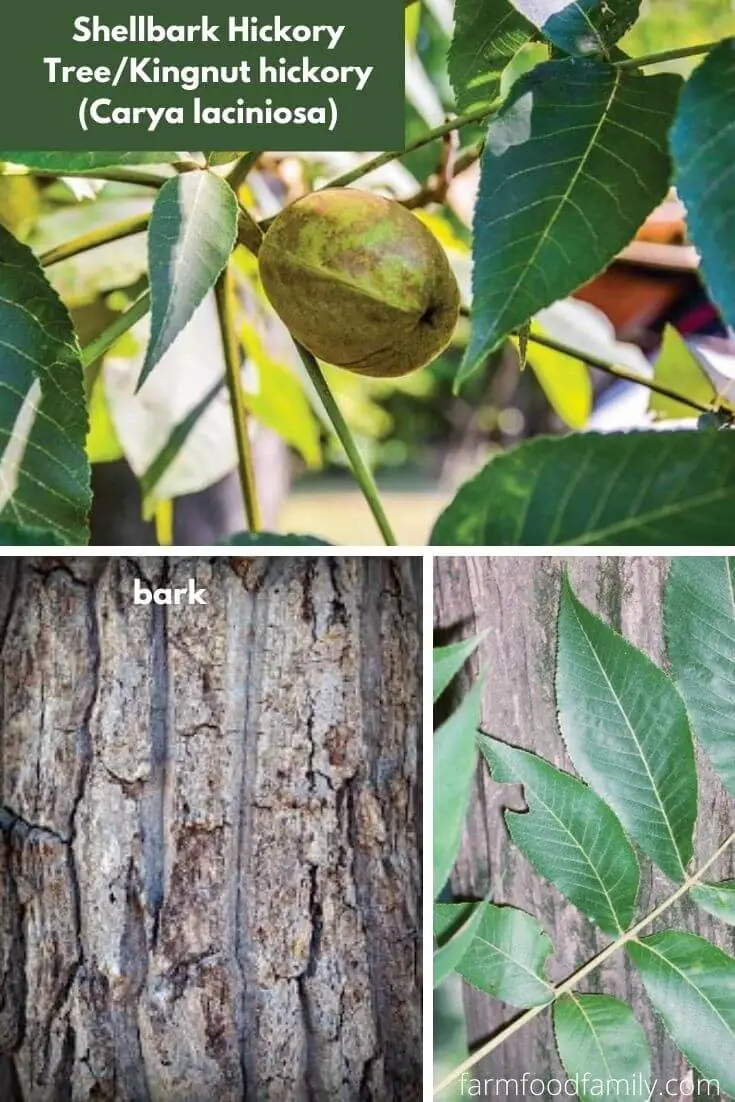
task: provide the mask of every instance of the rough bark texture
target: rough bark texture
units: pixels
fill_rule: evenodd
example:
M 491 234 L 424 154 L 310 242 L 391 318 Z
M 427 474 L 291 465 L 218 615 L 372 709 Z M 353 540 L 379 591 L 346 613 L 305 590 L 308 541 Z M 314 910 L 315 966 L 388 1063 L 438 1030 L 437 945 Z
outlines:
M 490 628 L 474 662 L 486 671 L 482 729 L 509 742 L 537 752 L 557 766 L 573 771 L 557 728 L 553 686 L 556 640 L 556 619 L 563 566 L 567 564 L 572 585 L 583 601 L 658 663 L 663 664 L 662 587 L 669 566 L 666 558 L 496 558 L 442 558 L 435 563 L 435 619 L 439 641 L 446 642 L 481 629 Z M 458 898 L 482 898 L 492 885 L 494 901 L 518 905 L 539 918 L 556 947 L 549 972 L 555 981 L 566 976 L 610 941 L 528 865 L 523 855 L 510 844 L 502 816 L 503 808 L 524 809 L 519 787 L 493 783 L 486 768 L 480 768 L 452 886 Z M 686 1064 L 654 1015 L 634 969 L 624 954 L 616 955 L 579 988 L 618 995 L 632 1005 L 649 1038 L 654 1077 L 684 1081 L 689 1074 Z M 513 1036 L 474 1070 L 479 1077 L 519 1077 L 525 1071 L 546 1080 L 564 1076 L 555 1051 L 551 1016 L 548 1011 Z M 732 830 L 733 806 L 703 755 L 699 752 L 700 808 L 696 838 L 697 857 L 708 857 Z M 471 1048 L 489 1037 L 519 1012 L 465 986 L 465 1007 Z M 651 930 L 678 926 L 703 935 L 730 952 L 735 951 L 735 933 L 686 901 L 672 908 Z M 642 915 L 667 894 L 667 880 L 645 861 L 639 910 Z M 732 850 L 713 868 L 713 879 L 732 878 L 735 872 Z
M 419 780 L 420 690 L 420 583 L 412 564 L 389 559 L 158 560 L 4 560 L 0 563 L 1 705 L 0 1008 L 1 1100 L 31 1102 L 233 1102 L 237 1100 L 418 1099 L 421 1061 Z M 137 575 L 155 585 L 185 586 L 191 576 L 208 591 L 208 607 L 132 606 L 132 583 Z

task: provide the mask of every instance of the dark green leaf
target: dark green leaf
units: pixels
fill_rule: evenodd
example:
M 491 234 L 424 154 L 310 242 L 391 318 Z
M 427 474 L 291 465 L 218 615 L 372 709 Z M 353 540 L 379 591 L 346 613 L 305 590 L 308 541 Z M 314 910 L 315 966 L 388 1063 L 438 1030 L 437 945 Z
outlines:
M 574 0 L 570 4 L 564 0 L 514 0 L 515 6 L 551 42 L 565 52 L 572 55 L 609 54 L 609 50 L 637 20 L 641 0 Z
M 640 874 L 636 855 L 615 815 L 597 795 L 575 778 L 555 768 L 539 757 L 485 736 L 478 736 L 480 750 L 491 766 L 493 779 L 498 782 L 523 784 L 528 812 L 505 811 L 505 818 L 511 837 L 539 872 L 552 882 L 562 894 L 600 926 L 607 933 L 617 937 L 629 926 L 634 914 Z
M 91 172 L 95 169 L 119 166 L 128 166 L 171 163 L 179 161 L 182 155 L 176 152 L 110 152 L 106 151 L 90 152 L 34 151 L 0 151 L 0 161 L 24 165 L 42 172 Z
M 553 996 L 553 990 L 546 980 L 546 962 L 553 949 L 552 943 L 536 919 L 514 907 L 499 907 L 488 903 L 483 906 L 481 921 L 470 946 L 454 969 L 471 985 L 516 1007 L 528 1007 L 549 1002 Z M 439 905 L 443 908 L 464 908 L 465 904 Z
M 32 252 L 0 226 L 0 410 L 0 520 L 20 527 L 45 529 L 55 534 L 60 542 L 84 544 L 88 539 L 87 518 L 90 505 L 90 471 L 85 449 L 88 424 L 80 351 L 68 312 L 50 285 Z
M 559 618 L 556 684 L 560 728 L 575 768 L 615 811 L 627 831 L 640 847 L 673 881 L 683 881 L 693 850 L 693 830 L 697 812 L 697 780 L 692 739 L 683 702 L 669 678 L 642 652 L 628 643 L 578 601 L 564 578 Z
M 236 239 L 238 216 L 238 202 L 228 183 L 209 171 L 196 171 L 175 176 L 160 189 L 154 205 L 148 235 L 151 294 L 151 334 L 139 382 L 140 387 L 151 371 L 190 320 L 195 311 L 212 288 L 228 260 Z
M 0 521 L 0 546 L 31 546 L 40 547 L 50 545 L 63 545 L 64 541 L 59 537 L 58 533 L 50 530 L 30 527 L 22 527 L 18 524 Z
M 438 943 L 433 956 L 434 975 L 433 984 L 436 988 L 458 965 L 470 946 L 476 934 L 483 915 L 484 903 L 467 903 L 463 904 L 434 904 L 434 935 Z
M 735 1050 L 735 959 L 702 938 L 688 933 L 666 931 L 628 944 L 627 950 L 639 970 L 646 992 L 674 1041 L 690 1063 L 705 1077 L 719 1080 L 718 1092 L 735 1096 L 735 1064 L 732 1057 Z
M 665 592 L 665 614 L 668 651 L 673 677 L 685 702 L 694 732 L 709 756 L 715 769 L 731 794 L 735 792 L 735 559 L 723 557 L 673 558 Z
M 477 680 L 456 711 L 434 734 L 434 767 L 433 794 L 434 852 L 433 859 L 434 899 L 438 895 L 449 877 L 459 849 L 464 822 L 469 802 L 470 790 L 476 767 L 477 753 L 475 739 L 480 713 L 482 682 Z
M 647 1084 L 651 1081 L 650 1058 L 645 1034 L 629 1006 L 617 999 L 604 995 L 570 993 L 561 997 L 554 1006 L 554 1027 L 559 1054 L 568 1078 L 579 1082 L 578 1097 L 584 1100 L 600 1097 L 599 1083 L 615 1083 L 615 1096 L 642 1102 L 651 1102 Z
M 732 248 L 732 237 L 735 220 L 735 191 L 732 184 L 735 164 L 735 39 L 731 38 L 722 42 L 711 52 L 685 85 L 671 136 L 671 145 L 675 165 L 677 190 L 686 206 L 688 231 L 702 258 L 702 272 L 714 298 L 730 326 L 735 326 L 735 254 Z
M 701 545 L 723 546 L 735 543 L 735 449 L 730 433 L 692 432 L 647 432 L 602 435 L 582 434 L 557 439 L 537 438 L 493 459 L 477 476 L 462 486 L 435 526 L 430 542 L 434 545 L 498 546 Z
M 479 199 L 475 210 L 472 327 L 469 345 L 457 381 L 458 387 L 510 333 L 540 310 L 577 289 L 606 267 L 635 234 L 642 222 L 667 193 L 670 177 L 667 136 L 681 82 L 678 77 L 666 74 L 647 77 L 588 58 L 546 62 L 518 80 L 501 112 L 491 121 L 482 160 Z
M 219 541 L 219 546 L 264 546 L 262 547 L 291 545 L 298 546 L 307 546 L 311 545 L 328 546 L 328 542 L 311 536 L 290 534 L 283 535 L 265 532 L 254 533 L 244 532 L 231 536 L 227 540 Z
M 457 0 L 455 8 L 455 30 L 448 57 L 449 74 L 460 112 L 468 112 L 492 102 L 499 93 L 502 72 L 517 52 L 529 39 L 534 29 L 508 0 L 494 0 L 493 4 L 485 0 Z
M 718 883 L 703 882 L 697 885 L 690 892 L 692 898 L 701 908 L 729 925 L 735 925 L 735 879 Z
M 455 644 L 433 648 L 433 695 L 434 702 L 438 699 L 468 659 L 474 652 L 486 633 L 482 633 Z

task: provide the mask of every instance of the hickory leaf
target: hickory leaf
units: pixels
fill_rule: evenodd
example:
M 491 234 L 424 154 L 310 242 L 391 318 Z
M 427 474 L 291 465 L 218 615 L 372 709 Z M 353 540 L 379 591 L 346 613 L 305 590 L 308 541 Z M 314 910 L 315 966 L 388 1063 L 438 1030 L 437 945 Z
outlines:
M 735 1068 L 732 1057 L 735 1047 L 735 959 L 703 938 L 684 932 L 665 931 L 628 944 L 627 949 L 639 972 L 648 996 L 676 1044 L 688 1060 L 702 1075 L 719 1080 L 719 1091 L 735 1096 Z
M 534 546 L 647 545 L 724 545 L 735 543 L 735 451 L 730 433 L 678 431 L 597 435 L 589 433 L 554 439 L 539 437 L 492 459 L 475 477 L 463 485 L 436 523 L 431 538 L 432 545 L 530 545 Z
M 735 925 L 735 879 L 718 883 L 704 882 L 695 885 L 690 892 L 692 898 L 701 908 L 729 925 Z
M 433 861 L 434 899 L 439 894 L 449 876 L 459 849 L 464 821 L 469 802 L 470 790 L 477 763 L 476 731 L 479 720 L 482 683 L 479 679 L 469 691 L 458 708 L 434 733 L 434 770 L 433 793 L 434 852 Z
M 636 855 L 615 815 L 592 790 L 575 778 L 555 768 L 540 757 L 486 736 L 479 736 L 478 741 L 481 752 L 490 765 L 493 778 L 496 782 L 522 784 L 529 811 L 522 813 L 506 810 L 505 818 L 511 837 L 539 872 L 552 882 L 562 894 L 613 937 L 619 935 L 629 926 L 634 914 L 640 874 Z
M 731 246 L 733 225 L 735 220 L 735 192 L 733 188 L 735 163 L 735 38 L 728 38 L 713 49 L 684 86 L 671 136 L 671 147 L 675 165 L 677 190 L 687 209 L 688 233 L 700 253 L 704 278 L 729 325 L 735 327 L 735 257 Z
M 474 652 L 486 633 L 486 631 L 455 644 L 433 648 L 433 698 L 436 702 L 467 660 Z
M 665 592 L 665 617 L 668 652 L 673 677 L 685 702 L 694 733 L 706 751 L 716 771 L 731 794 L 735 795 L 735 618 L 735 559 L 723 557 L 694 557 L 672 559 Z
M 238 217 L 237 198 L 227 182 L 209 171 L 193 171 L 173 177 L 160 189 L 153 208 L 148 235 L 148 244 L 151 296 L 151 332 L 138 386 L 142 384 L 211 290 L 227 262 L 236 240 Z
M 678 77 L 667 74 L 645 76 L 590 59 L 564 59 L 543 63 L 517 81 L 501 111 L 490 123 L 482 159 L 479 196 L 474 217 L 472 326 L 468 348 L 456 382 L 457 388 L 481 366 L 486 356 L 538 311 L 575 290 L 603 270 L 632 238 L 651 210 L 665 197 L 671 179 L 667 137 L 681 83 Z
M 571 3 L 567 0 L 513 0 L 515 6 L 547 39 L 566 53 L 572 55 L 609 54 L 609 49 L 633 24 L 638 16 L 641 0 L 575 0 Z
M 683 702 L 668 676 L 644 654 L 628 643 L 577 600 L 565 576 L 559 613 L 556 683 L 560 728 L 574 766 L 616 813 L 624 828 L 643 850 L 673 881 L 682 882 L 693 851 L 693 831 L 697 810 L 697 781 L 692 738 Z
M 90 471 L 85 449 L 88 421 L 80 350 L 68 311 L 49 283 L 32 251 L 0 227 L 0 399 L 0 521 L 14 529 L 43 529 L 59 543 L 84 544 L 88 538 L 87 518 L 90 506 Z
M 470 946 L 476 934 L 483 916 L 484 903 L 466 903 L 462 904 L 434 904 L 434 936 L 438 944 L 433 956 L 434 977 L 433 984 L 436 988 L 457 967 Z
M 456 95 L 458 111 L 468 112 L 492 102 L 499 93 L 502 72 L 517 52 L 531 38 L 534 28 L 509 0 L 493 0 L 492 4 L 484 0 L 457 0 L 455 8 L 455 30 L 448 57 L 449 76 Z
M 482 906 L 481 920 L 469 947 L 454 969 L 472 986 L 518 1007 L 529 1007 L 550 1002 L 554 991 L 545 979 L 546 962 L 553 949 L 552 943 L 535 918 L 513 907 L 500 907 L 487 903 Z M 467 904 L 435 904 L 435 912 L 444 928 L 455 926 L 465 916 Z
M 570 1079 L 579 1079 L 578 1096 L 584 1100 L 599 1096 L 594 1083 L 615 1081 L 617 1095 L 640 1102 L 651 1102 L 646 1085 L 651 1079 L 650 1057 L 644 1032 L 630 1008 L 618 999 L 604 995 L 569 993 L 559 998 L 554 1007 L 554 1026 L 557 1045 L 563 1066 Z

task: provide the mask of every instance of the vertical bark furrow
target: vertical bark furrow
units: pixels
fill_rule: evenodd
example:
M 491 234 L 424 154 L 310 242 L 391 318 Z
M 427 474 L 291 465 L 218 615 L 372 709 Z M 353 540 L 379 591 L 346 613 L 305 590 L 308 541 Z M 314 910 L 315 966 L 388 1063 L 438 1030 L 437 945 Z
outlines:
M 184 1102 L 416 1100 L 420 1092 L 420 996 L 415 953 L 420 871 L 416 820 L 420 618 L 412 577 L 386 560 L 304 560 L 112 560 L 99 566 L 23 564 L 3 576 L 16 595 L 11 602 L 0 666 L 3 720 L 0 765 L 3 839 L 0 933 L 0 1041 L 13 1058 L 0 1072 L 26 1102 Z M 190 578 L 207 592 L 207 605 L 132 606 L 134 578 L 151 587 L 185 588 Z

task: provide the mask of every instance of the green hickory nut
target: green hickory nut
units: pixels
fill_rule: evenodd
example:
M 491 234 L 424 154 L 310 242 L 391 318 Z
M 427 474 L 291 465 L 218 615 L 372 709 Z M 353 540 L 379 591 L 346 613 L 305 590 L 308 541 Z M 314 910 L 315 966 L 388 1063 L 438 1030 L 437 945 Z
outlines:
M 361 190 L 335 188 L 314 192 L 290 205 L 276 218 L 266 233 L 259 254 L 260 275 L 267 298 L 294 338 L 319 359 L 362 375 L 393 378 L 417 370 L 435 359 L 449 343 L 457 323 L 460 301 L 457 283 L 443 248 L 423 223 L 398 203 Z

